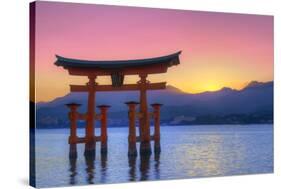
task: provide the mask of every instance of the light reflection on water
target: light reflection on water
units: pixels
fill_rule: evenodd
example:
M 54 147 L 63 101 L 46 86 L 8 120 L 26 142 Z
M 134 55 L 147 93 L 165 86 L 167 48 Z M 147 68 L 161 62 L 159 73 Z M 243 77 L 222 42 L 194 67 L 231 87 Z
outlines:
M 161 154 L 157 156 L 153 154 L 151 156 L 131 158 L 127 158 L 127 142 L 128 128 L 109 128 L 108 145 L 108 155 L 103 157 L 100 153 L 99 143 L 97 146 L 95 159 L 88 158 L 84 158 L 83 153 L 84 147 L 82 144 L 78 145 L 78 158 L 75 160 L 68 160 L 68 147 L 67 140 L 69 129 L 43 130 L 37 130 L 36 136 L 36 179 L 38 187 L 44 187 L 87 184 L 116 183 L 134 181 L 175 179 L 242 174 L 268 173 L 273 171 L 273 156 L 272 125 L 245 125 L 241 126 L 235 125 L 228 125 L 226 126 L 193 126 L 161 127 L 161 142 L 162 150 Z M 79 129 L 79 135 L 83 135 L 84 131 Z

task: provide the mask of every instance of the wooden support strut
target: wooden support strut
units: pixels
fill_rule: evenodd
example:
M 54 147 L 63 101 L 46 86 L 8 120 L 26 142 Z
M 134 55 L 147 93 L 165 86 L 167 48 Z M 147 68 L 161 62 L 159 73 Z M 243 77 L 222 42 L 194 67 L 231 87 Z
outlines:
M 68 141 L 70 145 L 69 154 L 69 158 L 77 158 L 77 145 L 76 145 L 78 137 L 77 136 L 77 126 L 76 124 L 78 116 L 77 109 L 80 105 L 81 104 L 72 103 L 67 104 L 66 105 L 70 110 L 69 114 L 70 124 L 70 134 L 69 139 Z
M 129 108 L 128 114 L 129 120 L 129 127 L 128 144 L 128 156 L 137 156 L 136 141 L 136 130 L 135 126 L 136 116 L 136 108 L 137 104 L 140 104 L 137 102 L 132 101 L 124 103 L 127 104 Z
M 101 152 L 102 154 L 106 154 L 107 152 L 107 114 L 108 108 L 111 106 L 105 105 L 99 105 L 101 106 L 96 106 L 100 109 L 101 115 L 100 113 L 101 129 Z
M 160 139 L 160 107 L 163 105 L 161 104 L 155 103 L 150 105 L 153 107 L 154 111 L 153 110 L 154 125 L 154 153 L 156 153 L 156 154 L 161 152 Z

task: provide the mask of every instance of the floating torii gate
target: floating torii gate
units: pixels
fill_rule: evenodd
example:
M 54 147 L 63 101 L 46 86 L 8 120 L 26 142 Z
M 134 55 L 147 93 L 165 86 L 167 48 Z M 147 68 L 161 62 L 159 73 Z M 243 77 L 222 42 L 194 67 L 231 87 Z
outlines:
M 148 112 L 147 97 L 147 90 L 158 90 L 166 88 L 166 82 L 154 83 L 150 83 L 147 79 L 148 74 L 153 74 L 166 73 L 168 68 L 169 67 L 180 64 L 179 57 L 181 51 L 169 55 L 158 57 L 145 59 L 127 60 L 98 61 L 92 60 L 83 60 L 68 58 L 56 55 L 57 60 L 54 65 L 61 66 L 65 69 L 67 69 L 70 75 L 81 76 L 88 76 L 89 82 L 85 85 L 70 85 L 70 92 L 88 92 L 88 96 L 87 113 L 83 114 L 78 113 L 77 109 L 80 104 L 72 103 L 66 105 L 70 108 L 69 118 L 71 122 L 71 130 L 69 139 L 70 149 L 70 157 L 77 157 L 76 146 L 77 143 L 85 143 L 85 149 L 84 156 L 90 156 L 95 155 L 96 142 L 101 141 L 101 153 L 107 153 L 107 109 L 111 106 L 105 105 L 99 105 L 101 114 L 96 114 L 95 107 L 95 98 L 96 92 L 103 91 L 140 91 L 140 102 L 125 102 L 129 107 L 129 133 L 128 140 L 129 144 L 128 155 L 133 156 L 137 155 L 136 146 L 136 141 L 140 141 L 140 154 L 151 154 L 150 140 L 154 140 L 154 153 L 160 153 L 160 108 L 161 104 L 156 103 L 151 105 L 154 110 L 153 114 Z M 80 119 L 86 120 L 85 137 L 77 137 L 76 132 L 76 121 Z M 96 78 L 99 76 L 111 76 L 112 85 L 100 85 L 96 82 Z M 138 75 L 141 79 L 135 84 L 124 84 L 124 79 L 125 75 Z M 101 136 L 95 136 L 95 120 L 101 120 Z M 154 117 L 154 135 L 150 137 L 150 117 Z M 135 119 L 139 118 L 139 130 L 140 136 L 136 138 Z M 137 104 L 140 104 L 139 112 L 135 111 Z

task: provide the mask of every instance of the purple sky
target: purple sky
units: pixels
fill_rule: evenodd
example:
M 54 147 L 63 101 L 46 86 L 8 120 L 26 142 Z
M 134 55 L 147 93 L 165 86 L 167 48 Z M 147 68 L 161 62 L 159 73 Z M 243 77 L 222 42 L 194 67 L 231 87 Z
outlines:
M 69 84 L 86 83 L 86 78 L 70 77 L 65 69 L 54 66 L 55 54 L 73 58 L 101 60 L 145 58 L 166 55 L 182 49 L 181 65 L 170 68 L 166 74 L 149 76 L 150 81 L 164 81 L 187 92 L 196 93 L 208 90 L 217 90 L 225 86 L 240 89 L 252 80 L 265 81 L 273 80 L 273 17 L 269 16 L 200 12 L 181 10 L 175 10 L 96 5 L 69 3 L 37 2 L 36 17 L 36 101 L 47 101 L 63 95 L 69 92 Z M 127 77 L 124 82 L 131 83 L 136 81 L 138 77 Z M 109 78 L 99 78 L 98 83 L 108 83 Z

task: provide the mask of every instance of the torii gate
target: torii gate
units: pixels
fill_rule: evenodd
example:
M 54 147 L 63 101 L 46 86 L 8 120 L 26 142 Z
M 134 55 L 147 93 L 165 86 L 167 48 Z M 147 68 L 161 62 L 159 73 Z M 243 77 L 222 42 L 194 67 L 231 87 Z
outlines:
M 136 141 L 140 141 L 140 154 L 151 154 L 150 140 L 154 140 L 154 153 L 160 153 L 160 108 L 161 104 L 151 104 L 154 109 L 153 113 L 148 113 L 147 96 L 147 90 L 157 90 L 166 88 L 166 82 L 154 83 L 150 83 L 147 79 L 148 74 L 153 74 L 166 73 L 168 68 L 169 67 L 180 64 L 179 57 L 181 51 L 169 55 L 158 57 L 145 59 L 127 60 L 98 61 L 92 60 L 83 60 L 68 58 L 56 55 L 57 60 L 54 65 L 61 66 L 65 69 L 67 69 L 70 75 L 83 76 L 88 76 L 89 82 L 85 85 L 70 85 L 70 92 L 88 92 L 87 114 L 80 114 L 76 111 L 79 104 L 71 103 L 66 105 L 70 108 L 69 116 L 71 123 L 71 130 L 69 139 L 70 149 L 70 157 L 77 157 L 76 146 L 77 143 L 85 143 L 85 149 L 84 156 L 90 156 L 95 155 L 95 147 L 97 141 L 101 141 L 101 153 L 107 153 L 107 123 L 106 113 L 109 106 L 105 105 L 97 106 L 100 108 L 101 114 L 96 114 L 95 109 L 95 93 L 101 91 L 126 91 L 135 90 L 140 91 L 139 113 L 134 112 L 138 102 L 125 102 L 129 107 L 129 134 L 128 138 L 129 144 L 128 155 L 133 156 L 137 155 L 136 146 Z M 77 137 L 76 132 L 76 121 L 79 119 L 86 120 L 85 137 Z M 125 75 L 138 75 L 141 79 L 135 84 L 123 84 Z M 97 76 L 111 76 L 112 85 L 99 85 L 96 81 Z M 101 136 L 95 136 L 95 120 L 101 120 Z M 150 137 L 150 125 L 149 118 L 154 117 L 154 135 Z M 135 122 L 135 118 L 139 118 L 140 137 L 136 137 Z

